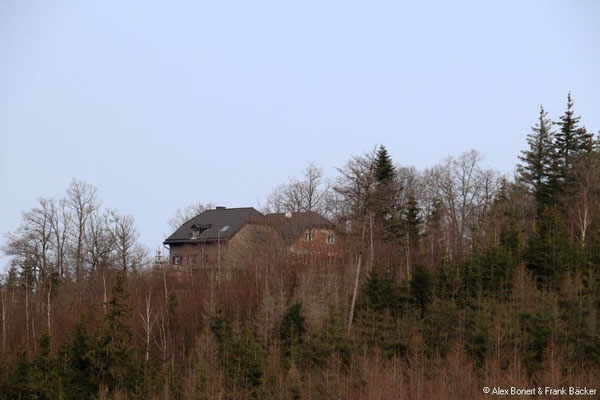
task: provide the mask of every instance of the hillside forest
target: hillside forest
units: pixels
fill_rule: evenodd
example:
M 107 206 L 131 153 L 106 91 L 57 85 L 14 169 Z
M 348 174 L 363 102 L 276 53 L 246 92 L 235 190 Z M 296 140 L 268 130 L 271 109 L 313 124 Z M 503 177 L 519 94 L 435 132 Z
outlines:
M 483 156 L 474 149 L 448 158 L 425 170 L 400 165 L 383 146 L 351 157 L 329 178 L 317 164 L 310 164 L 301 175 L 277 186 L 265 200 L 262 212 L 315 211 L 334 222 L 345 251 L 332 265 L 312 265 L 274 256 L 282 250 L 267 245 L 249 249 L 241 269 L 212 268 L 189 270 L 169 264 L 164 250 L 156 255 L 139 243 L 135 219 L 102 204 L 97 188 L 74 178 L 61 199 L 41 197 L 34 208 L 23 212 L 20 227 L 4 236 L 2 252 L 10 258 L 8 271 L 0 278 L 0 399 L 182 399 L 484 399 L 482 387 L 600 387 L 600 139 L 582 125 L 570 94 L 563 115 L 549 116 L 542 107 L 531 130 L 522 129 L 528 140 L 512 177 L 485 166 Z M 170 222 L 173 228 L 212 205 L 200 198 L 198 203 L 179 210 Z M 562 398 L 556 395 L 512 398 Z

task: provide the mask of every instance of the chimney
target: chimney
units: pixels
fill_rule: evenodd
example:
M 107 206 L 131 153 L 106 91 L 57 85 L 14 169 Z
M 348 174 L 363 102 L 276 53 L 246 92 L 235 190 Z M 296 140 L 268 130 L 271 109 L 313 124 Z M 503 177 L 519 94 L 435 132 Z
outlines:
M 224 210 L 227 208 L 224 206 L 216 206 L 216 208 L 214 209 L 219 210 Z

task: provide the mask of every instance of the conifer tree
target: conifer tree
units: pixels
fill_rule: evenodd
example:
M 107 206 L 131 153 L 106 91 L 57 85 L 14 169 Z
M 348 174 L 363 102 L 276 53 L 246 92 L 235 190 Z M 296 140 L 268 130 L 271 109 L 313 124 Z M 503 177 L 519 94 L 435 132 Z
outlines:
M 414 274 L 410 283 L 410 293 L 412 300 L 417 307 L 421 318 L 423 318 L 428 307 L 432 300 L 432 275 L 421 265 L 417 265 Z
M 349 365 L 351 354 L 351 344 L 345 328 L 345 322 L 341 314 L 335 308 L 331 307 L 327 318 L 324 322 L 316 336 L 312 339 L 311 346 L 311 361 L 318 366 L 322 366 L 327 358 L 334 356 L 339 357 L 344 365 Z
M 554 134 L 552 130 L 552 123 L 542 105 L 541 107 L 537 124 L 531 128 L 532 132 L 527 135 L 527 141 L 529 148 L 525 150 L 519 158 L 523 164 L 517 164 L 518 180 L 528 185 L 535 197 L 538 207 L 538 212 L 552 203 L 553 197 L 553 189 L 555 178 L 553 166 L 553 146 Z
M 573 253 L 571 244 L 565 227 L 561 219 L 560 214 L 556 208 L 551 208 L 543 212 L 538 223 L 535 231 L 529 237 L 524 255 L 527 268 L 533 272 L 540 287 L 546 287 L 557 289 L 560 287 L 570 269 L 573 268 Z
M 394 281 L 390 273 L 379 273 L 375 268 L 368 276 L 364 286 L 360 305 L 358 309 L 357 316 L 361 334 L 367 344 L 371 347 L 378 347 L 384 355 L 390 357 L 394 355 L 402 355 L 406 350 L 406 345 L 398 334 L 398 323 L 404 309 L 406 298 L 402 290 Z
M 411 243 L 415 243 L 418 239 L 420 232 L 420 227 L 423 221 L 420 215 L 420 209 L 417 202 L 414 192 L 411 191 L 408 197 L 407 202 L 405 208 L 404 215 L 405 231 Z
M 93 367 L 89 359 L 91 350 L 90 340 L 84 323 L 82 319 L 76 326 L 72 334 L 72 338 L 68 346 L 67 353 L 68 366 L 66 370 L 65 385 L 66 398 L 75 400 L 85 398 L 90 398 L 94 396 L 98 389 L 98 384 Z
M 560 117 L 560 121 L 555 124 L 559 126 L 559 130 L 555 135 L 554 149 L 555 164 L 560 184 L 564 184 L 570 170 L 574 161 L 579 155 L 593 151 L 593 134 L 587 132 L 584 127 L 579 127 L 580 116 L 575 117 L 573 107 L 574 103 L 569 92 L 567 102 L 567 108 L 564 114 Z
M 375 217 L 381 224 L 386 231 L 388 238 L 398 234 L 399 225 L 399 219 L 397 203 L 397 185 L 396 172 L 391 159 L 385 147 L 381 145 L 374 159 L 374 172 L 376 183 L 374 197 Z
M 50 348 L 50 336 L 45 332 L 38 340 L 38 350 L 32 364 L 30 372 L 30 386 L 33 398 L 41 400 L 49 400 L 59 398 L 60 391 L 60 382 L 58 372 L 58 364 L 55 358 L 51 353 Z
M 98 374 L 100 382 L 106 386 L 111 394 L 115 389 L 130 390 L 135 386 L 132 380 L 137 371 L 134 359 L 131 330 L 127 322 L 130 311 L 127 304 L 126 279 L 125 273 L 120 272 L 112 292 L 112 299 L 108 302 L 107 313 L 97 334 L 91 355 L 91 360 Z
M 17 353 L 15 359 L 12 361 L 6 376 L 4 384 L 0 388 L 4 393 L 4 399 L 29 399 L 33 397 L 33 392 L 31 389 L 31 363 L 25 350 L 22 347 Z
M 375 176 L 378 182 L 381 184 L 392 181 L 396 175 L 394 167 L 390 156 L 386 148 L 382 144 L 376 154 L 375 163 Z
M 294 304 L 288 309 L 283 318 L 280 327 L 280 338 L 282 346 L 282 356 L 285 366 L 289 368 L 293 361 L 297 362 L 299 359 L 301 348 L 303 344 L 305 331 L 306 331 L 305 320 L 302 310 L 302 303 L 299 302 Z

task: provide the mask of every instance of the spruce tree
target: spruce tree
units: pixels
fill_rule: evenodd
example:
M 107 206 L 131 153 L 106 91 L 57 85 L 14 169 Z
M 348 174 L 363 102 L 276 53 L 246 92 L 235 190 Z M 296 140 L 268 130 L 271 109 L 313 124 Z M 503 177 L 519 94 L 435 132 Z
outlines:
M 289 368 L 293 362 L 299 361 L 300 351 L 303 344 L 305 331 L 306 331 L 305 320 L 302 310 L 302 304 L 298 302 L 294 304 L 288 309 L 283 318 L 279 329 L 282 348 L 282 357 L 286 368 Z
M 527 268 L 533 272 L 536 278 L 539 287 L 544 287 L 558 289 L 566 277 L 568 272 L 573 268 L 573 263 L 574 255 L 571 243 L 566 229 L 557 209 L 553 207 L 545 211 L 540 218 L 535 231 L 530 234 L 524 254 L 524 257 Z
M 538 208 L 539 214 L 546 207 L 552 203 L 553 197 L 554 176 L 553 163 L 553 146 L 554 134 L 552 131 L 552 121 L 548 118 L 543 106 L 541 106 L 537 124 L 531 128 L 532 132 L 527 135 L 527 141 L 529 148 L 523 151 L 519 158 L 523 164 L 517 164 L 518 180 L 526 184 L 534 194 Z
M 383 228 L 384 239 L 389 241 L 400 236 L 402 230 L 400 208 L 397 200 L 399 191 L 396 171 L 387 150 L 384 146 L 380 146 L 375 158 L 374 163 L 375 187 L 373 195 L 373 212 L 376 224 Z
M 91 354 L 91 359 L 100 381 L 111 393 L 117 389 L 124 390 L 132 390 L 135 385 L 134 378 L 137 370 L 134 360 L 134 351 L 132 345 L 132 333 L 128 324 L 129 310 L 127 303 L 128 296 L 126 290 L 126 277 L 125 273 L 119 273 L 112 294 L 112 299 L 108 302 L 107 313 L 96 336 Z
M 46 332 L 38 339 L 38 350 L 32 364 L 30 371 L 30 388 L 32 392 L 32 398 L 43 400 L 48 400 L 60 398 L 60 383 L 58 371 L 58 364 L 56 358 L 51 354 L 50 345 L 50 337 Z
M 410 283 L 410 294 L 413 302 L 419 310 L 420 317 L 423 318 L 428 307 L 432 300 L 432 292 L 433 282 L 432 275 L 421 265 L 417 265 L 415 269 L 414 274 Z
M 560 183 L 564 184 L 570 170 L 574 161 L 579 155 L 593 151 L 593 134 L 587 132 L 584 127 L 579 127 L 580 116 L 575 117 L 573 107 L 574 103 L 569 92 L 567 103 L 567 109 L 564 114 L 560 117 L 560 121 L 555 124 L 559 126 L 559 131 L 556 132 L 554 146 L 555 147 L 554 154 L 557 173 Z
M 360 304 L 357 310 L 357 319 L 361 335 L 369 347 L 379 347 L 382 353 L 388 357 L 405 354 L 406 346 L 402 338 L 398 334 L 398 324 L 405 306 L 406 298 L 402 290 L 394 281 L 390 273 L 379 273 L 375 268 L 368 276 L 364 286 Z
M 84 323 L 82 319 L 76 326 L 72 334 L 72 338 L 68 346 L 67 351 L 68 365 L 66 369 L 65 386 L 66 399 L 74 399 L 91 398 L 96 394 L 98 387 L 97 378 L 89 358 L 91 350 L 90 340 Z
M 28 399 L 32 398 L 34 394 L 31 388 L 31 373 L 32 365 L 24 348 L 21 348 L 17 353 L 15 358 L 10 364 L 5 381 L 0 388 L 4 393 L 5 399 Z
M 395 170 L 391 158 L 388 153 L 387 149 L 382 145 L 381 145 L 376 155 L 375 164 L 375 176 L 378 183 L 383 184 L 389 182 L 395 178 Z
M 423 221 L 420 215 L 420 209 L 417 202 L 414 192 L 411 191 L 408 197 L 405 209 L 404 214 L 405 231 L 410 239 L 411 243 L 417 243 L 420 232 L 420 227 Z

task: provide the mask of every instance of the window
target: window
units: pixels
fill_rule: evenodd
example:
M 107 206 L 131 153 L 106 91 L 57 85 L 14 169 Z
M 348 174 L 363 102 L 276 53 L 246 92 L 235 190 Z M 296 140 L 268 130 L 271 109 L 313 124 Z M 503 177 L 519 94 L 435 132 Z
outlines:
M 224 232 L 228 230 L 230 227 L 230 225 L 225 225 L 227 226 L 223 226 L 220 230 L 220 232 Z
M 306 231 L 305 234 L 304 238 L 305 242 L 310 242 L 311 240 L 311 233 L 310 231 Z
M 173 256 L 172 261 L 173 265 L 180 265 L 181 263 L 181 256 Z
M 334 244 L 335 242 L 335 237 L 334 233 L 331 233 L 331 232 L 327 234 L 326 243 L 330 244 Z

